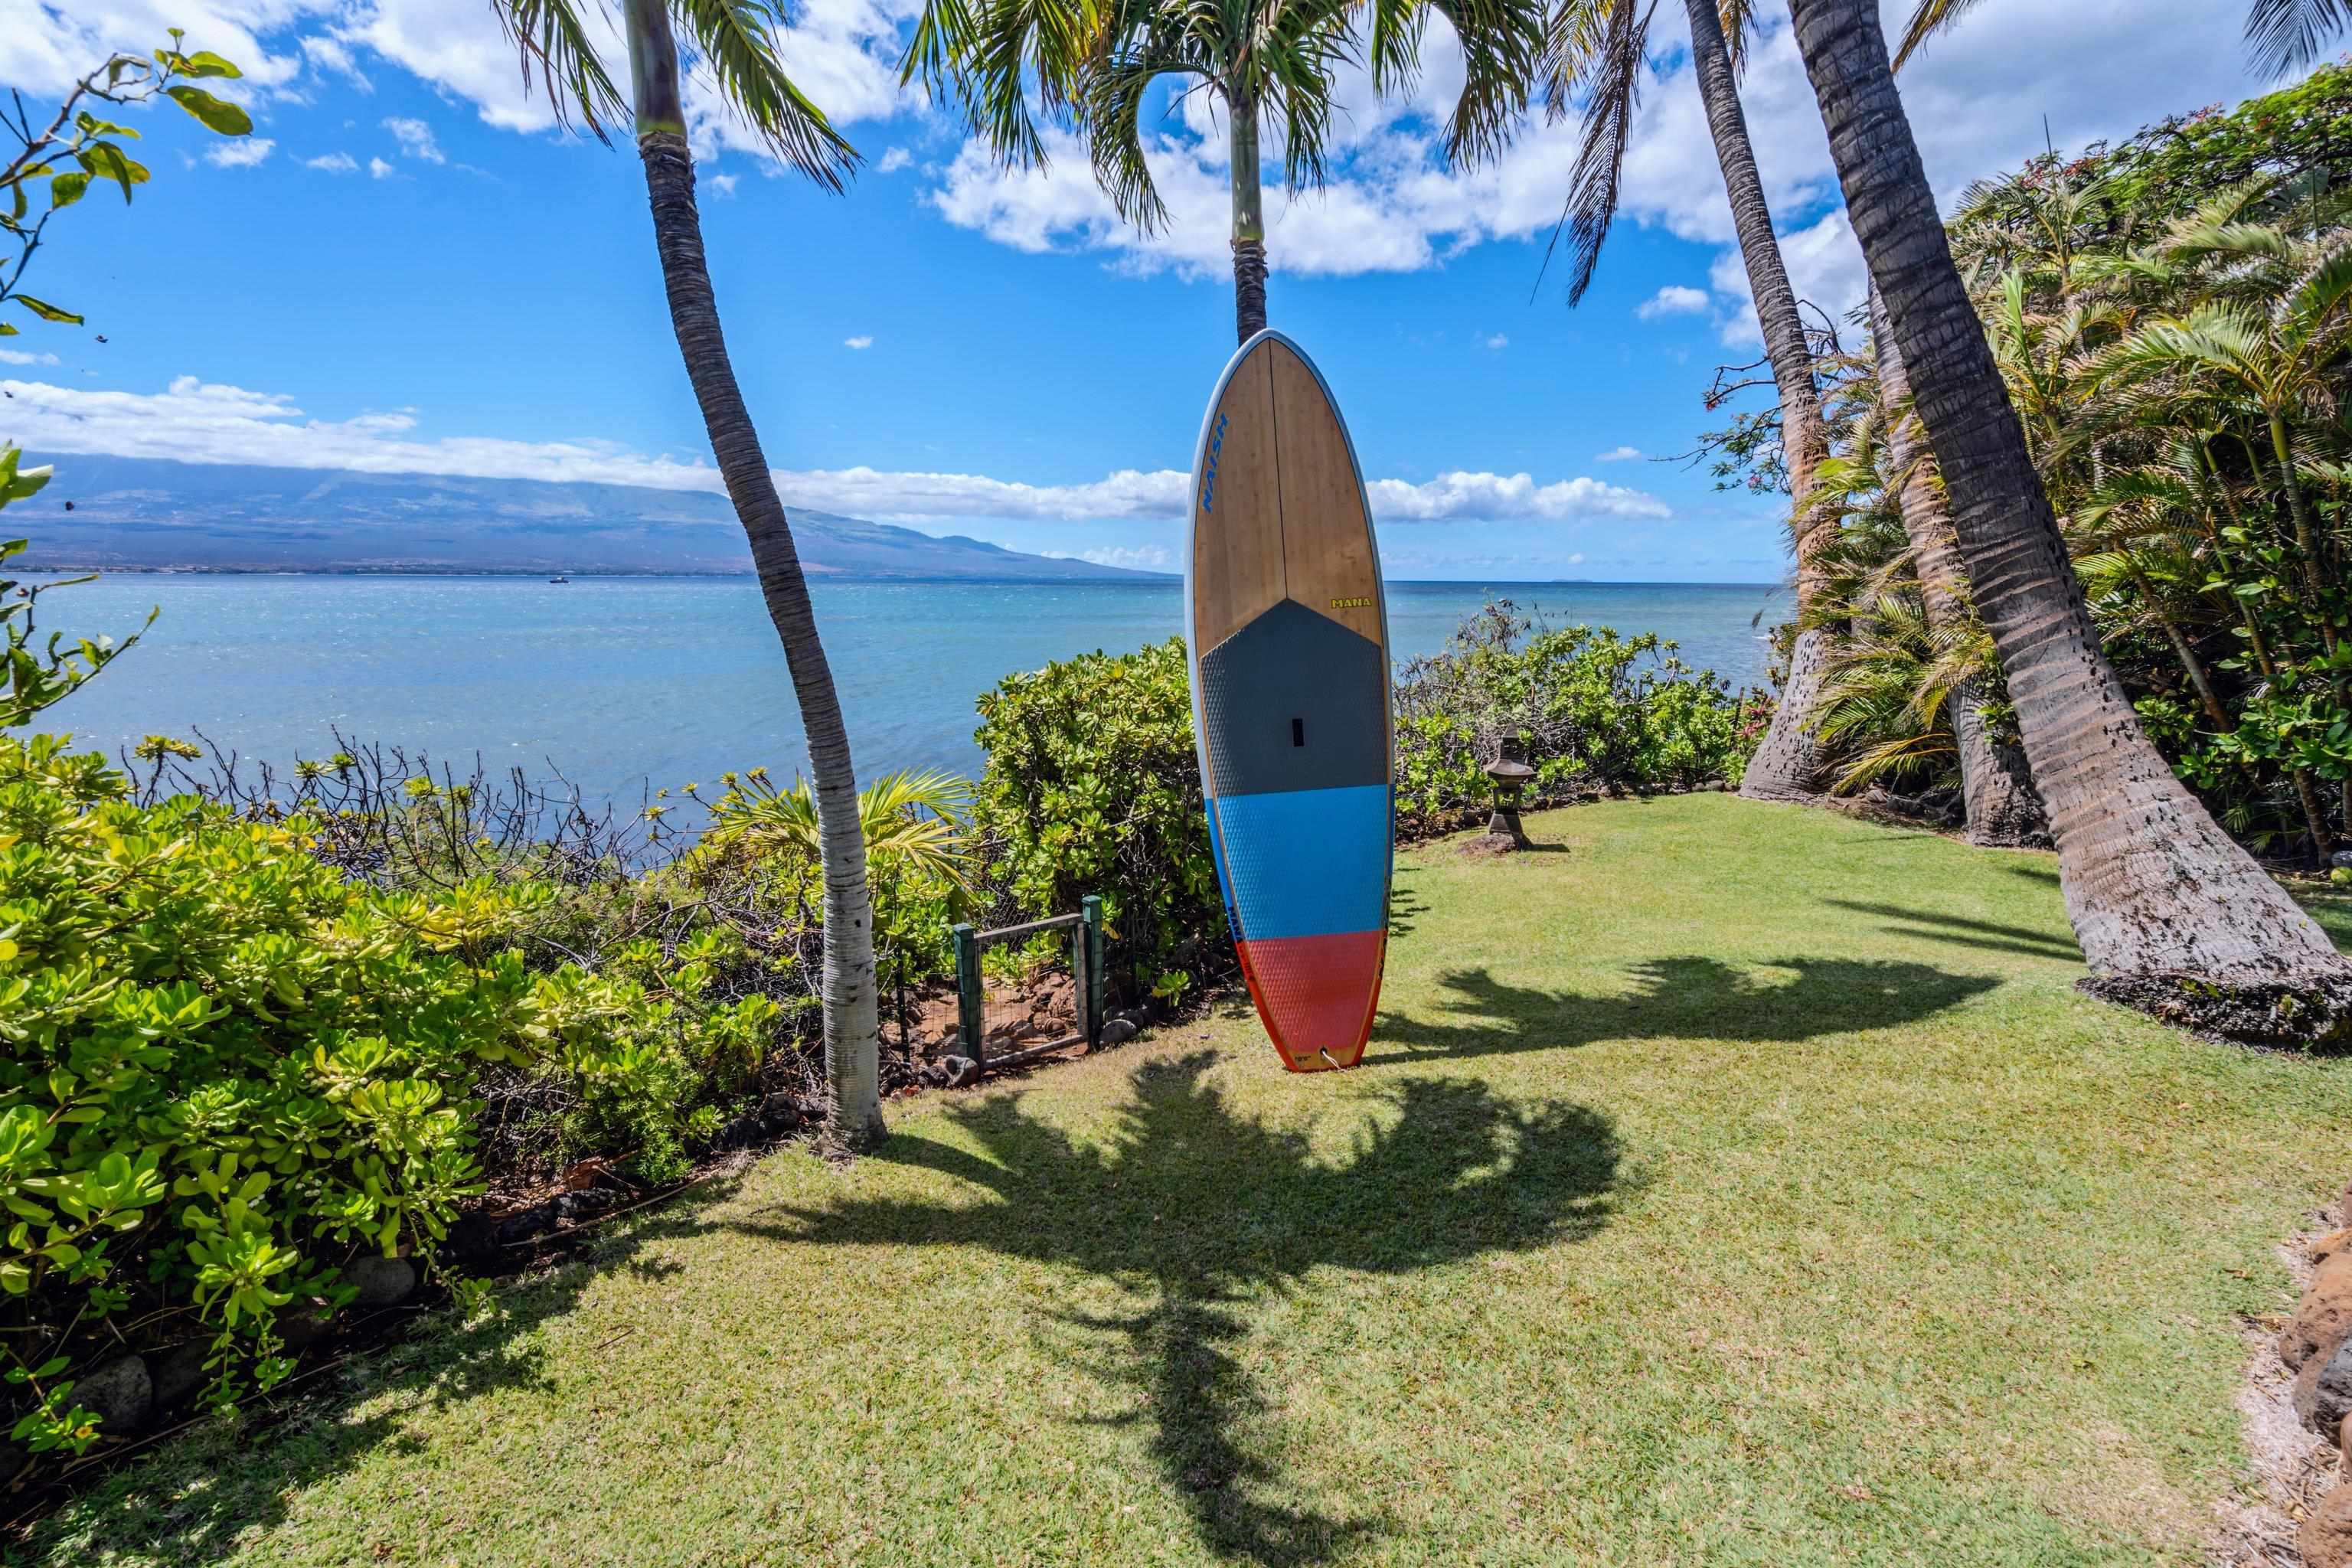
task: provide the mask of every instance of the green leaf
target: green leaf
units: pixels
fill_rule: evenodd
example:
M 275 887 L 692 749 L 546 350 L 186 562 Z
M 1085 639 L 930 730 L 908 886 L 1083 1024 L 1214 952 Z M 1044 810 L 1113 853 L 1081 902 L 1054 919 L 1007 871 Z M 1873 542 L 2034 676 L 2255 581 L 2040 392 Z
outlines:
M 253 129 L 250 116 L 239 106 L 221 100 L 200 89 L 184 85 L 174 85 L 166 89 L 167 95 L 210 130 L 224 135 L 246 135 Z
M 183 57 L 179 66 L 184 73 L 192 77 L 205 78 L 214 77 L 240 78 L 242 73 L 239 68 L 226 58 L 211 51 L 199 51 L 195 54 Z
M 96 142 L 78 152 L 76 157 L 89 174 L 94 176 L 113 179 L 121 185 L 127 202 L 131 199 L 132 185 L 148 181 L 149 174 L 145 167 L 128 158 L 118 147 L 107 142 Z
M 84 324 L 84 318 L 27 295 L 17 293 L 10 297 L 46 321 L 66 324 Z
M 50 185 L 53 210 L 74 205 L 84 195 L 90 176 L 84 172 L 68 172 L 55 175 Z

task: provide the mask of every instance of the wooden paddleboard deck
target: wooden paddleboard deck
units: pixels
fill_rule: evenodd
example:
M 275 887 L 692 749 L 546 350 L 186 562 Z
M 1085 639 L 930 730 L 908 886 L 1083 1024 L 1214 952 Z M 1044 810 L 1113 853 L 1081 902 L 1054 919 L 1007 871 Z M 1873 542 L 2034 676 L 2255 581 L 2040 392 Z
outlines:
M 1220 886 L 1245 978 L 1264 1025 L 1286 1067 L 1300 1072 L 1356 1065 L 1370 1037 L 1384 962 L 1392 837 L 1391 679 L 1384 601 L 1365 491 L 1350 441 L 1324 381 L 1296 343 L 1271 330 L 1255 334 L 1231 360 L 1213 394 L 1196 452 L 1187 573 L 1187 621 L 1196 742 Z

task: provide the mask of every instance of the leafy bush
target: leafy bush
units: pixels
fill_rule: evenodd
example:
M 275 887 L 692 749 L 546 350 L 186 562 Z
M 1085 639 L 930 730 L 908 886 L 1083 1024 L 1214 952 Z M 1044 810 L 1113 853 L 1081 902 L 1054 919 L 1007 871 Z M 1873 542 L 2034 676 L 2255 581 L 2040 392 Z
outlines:
M 1675 645 L 1649 633 L 1628 639 L 1607 628 L 1545 626 L 1500 600 L 1466 621 L 1444 651 L 1406 664 L 1396 689 L 1396 808 L 1400 830 L 1409 835 L 1443 831 L 1491 797 L 1483 768 L 1505 751 L 1538 770 L 1528 796 L 1530 804 L 1556 803 L 1587 792 L 1641 793 L 1737 778 L 1756 742 L 1738 699 L 1711 672 L 1694 670 L 1675 657 Z
M 1102 895 L 1115 956 L 1129 976 L 1148 987 L 1187 965 L 1230 968 L 1225 920 L 1212 858 L 1194 746 L 1184 644 L 1174 638 L 1127 656 L 1091 654 L 1007 678 L 979 699 L 976 740 L 988 754 L 977 810 L 992 880 L 1011 908 L 1024 919 L 1073 910 L 1087 893 Z
M 88 1447 L 94 1419 L 72 1403 L 73 1360 L 92 1343 L 171 1342 L 201 1324 L 220 1395 L 282 1376 L 280 1311 L 339 1303 L 338 1268 L 361 1253 L 431 1255 L 460 1202 L 484 1187 L 477 1150 L 480 1082 L 491 1072 L 555 1075 L 614 1094 L 669 1098 L 677 1062 L 717 1048 L 757 1052 L 767 1020 L 755 1006 L 678 1011 L 724 954 L 709 941 L 659 975 L 526 966 L 516 939 L 552 901 L 551 884 L 477 879 L 435 895 L 353 885 L 314 855 L 309 821 L 253 822 L 194 795 L 140 805 L 101 758 L 68 753 L 61 738 L 0 736 L 0 1194 L 14 1221 L 0 1249 L 0 1350 L 29 1396 L 12 1435 L 35 1451 Z

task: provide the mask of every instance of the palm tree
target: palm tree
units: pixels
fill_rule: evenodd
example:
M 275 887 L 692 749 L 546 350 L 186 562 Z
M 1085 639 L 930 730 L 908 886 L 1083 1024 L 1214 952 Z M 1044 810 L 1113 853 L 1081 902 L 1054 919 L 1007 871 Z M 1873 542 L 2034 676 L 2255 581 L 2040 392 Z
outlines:
M 1453 25 L 1465 53 L 1465 86 L 1445 129 L 1447 156 L 1466 166 L 1500 150 L 1521 102 L 1541 44 L 1541 15 L 1528 0 L 928 0 L 902 64 L 902 75 L 961 103 L 973 130 L 1007 167 L 1043 166 L 1047 154 L 1032 105 L 1033 87 L 1047 113 L 1084 138 L 1098 182 L 1122 218 L 1151 233 L 1168 218 L 1145 156 L 1143 114 L 1162 79 L 1193 79 L 1223 111 L 1228 133 L 1237 341 L 1244 342 L 1266 326 L 1266 264 L 1260 151 L 1261 120 L 1280 127 L 1285 181 L 1293 191 L 1322 184 L 1334 113 L 1333 73 L 1368 53 L 1377 90 L 1409 85 L 1418 73 L 1421 40 L 1433 10 Z
M 786 164 L 837 191 L 857 155 L 782 71 L 767 0 L 624 0 L 622 13 L 630 59 L 634 121 L 673 326 L 725 487 L 748 538 L 763 598 L 782 643 L 808 744 L 824 879 L 823 983 L 824 1051 L 836 1132 L 853 1147 L 870 1143 L 885 1131 L 878 1101 L 878 1023 L 872 903 L 851 749 L 791 528 L 727 353 L 702 243 L 682 100 L 675 18 L 730 104 Z M 585 15 L 570 0 L 498 0 L 500 16 L 520 50 L 527 75 L 543 80 L 560 115 L 574 109 L 601 139 L 625 105 L 597 50 Z
M 1977 605 L 2004 665 L 2033 774 L 2049 813 L 2070 913 L 2097 993 L 2202 1028 L 2245 1037 L 2314 1040 L 2352 1034 L 2352 969 L 2317 926 L 2213 820 L 2148 741 L 2094 632 L 2084 595 L 1975 309 L 1960 279 L 1896 90 L 1874 0 L 1792 0 L 1796 41 L 1821 107 L 1844 199 L 1899 354 L 1918 374 L 1913 402 L 1943 474 Z
M 1735 45 L 1745 26 L 1746 6 L 1733 0 L 1729 37 L 1713 0 L 1686 0 L 1694 65 L 1780 406 L 1782 442 L 1792 495 L 1797 607 L 1801 623 L 1823 584 L 1820 553 L 1830 541 L 1807 503 L 1815 468 L 1829 451 L 1811 347 L 1778 244 L 1738 91 Z M 1544 93 L 1555 116 L 1583 100 L 1585 134 L 1572 174 L 1566 219 L 1573 262 L 1569 302 L 1580 301 L 1591 279 L 1617 206 L 1622 165 L 1647 54 L 1647 28 L 1656 0 L 1562 0 L 1550 21 L 1544 66 Z M 1800 801 L 1817 797 L 1822 749 L 1810 728 L 1832 632 L 1825 626 L 1801 628 L 1769 731 L 1742 778 L 1741 795 L 1753 799 Z
M 1927 626 L 1939 637 L 1958 637 L 1975 623 L 1966 577 L 1940 479 L 1918 436 L 1906 369 L 1885 320 L 1884 306 L 1873 286 L 1867 298 L 1881 420 L 1885 440 L 1892 489 L 1915 561 Z M 1979 845 L 2010 847 L 2047 844 L 2042 807 L 2032 792 L 2021 754 L 1995 740 L 1980 709 L 1976 683 L 1969 680 L 1952 693 L 1948 706 L 1961 779 L 1968 837 Z

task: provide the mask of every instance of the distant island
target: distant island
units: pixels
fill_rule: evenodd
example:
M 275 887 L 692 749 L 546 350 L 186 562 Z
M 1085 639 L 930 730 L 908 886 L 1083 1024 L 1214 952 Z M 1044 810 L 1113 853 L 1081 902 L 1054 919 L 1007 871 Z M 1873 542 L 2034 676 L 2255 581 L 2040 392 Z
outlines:
M 751 556 L 730 503 L 722 494 L 620 485 L 193 463 L 82 454 L 28 456 L 26 463 L 54 462 L 58 477 L 38 498 L 9 510 L 10 529 L 32 539 L 25 563 L 37 570 L 250 572 L 739 574 L 751 572 Z M 798 508 L 788 509 L 804 569 L 813 576 L 868 580 L 1156 581 L 1166 575 L 1023 552 L 964 536 L 935 537 L 912 529 Z

